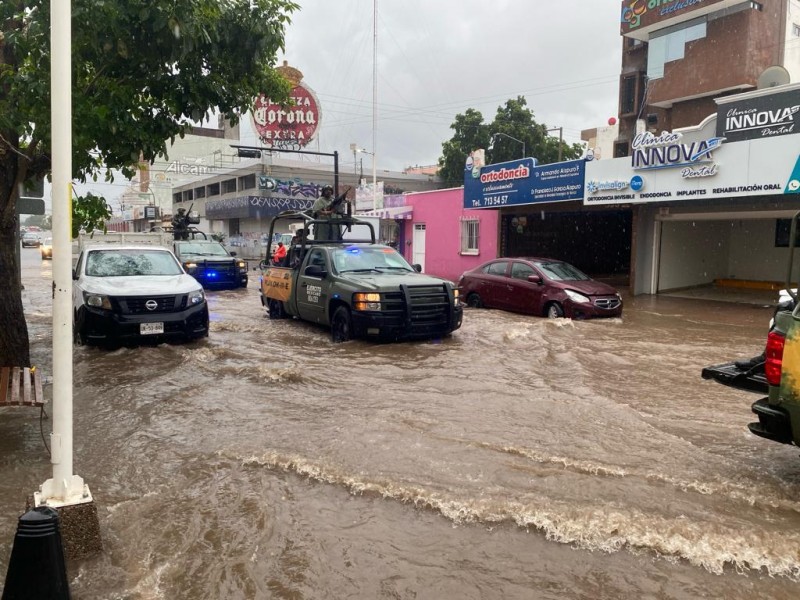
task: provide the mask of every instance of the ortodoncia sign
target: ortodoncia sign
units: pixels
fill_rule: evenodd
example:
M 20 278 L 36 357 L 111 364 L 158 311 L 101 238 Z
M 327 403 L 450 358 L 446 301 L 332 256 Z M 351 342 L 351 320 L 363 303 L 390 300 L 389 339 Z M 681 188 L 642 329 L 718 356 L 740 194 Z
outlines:
M 584 173 L 584 159 L 537 166 L 533 158 L 525 158 L 503 163 L 481 166 L 471 156 L 465 164 L 464 195 L 464 208 L 499 208 L 505 206 L 524 205 L 537 203 L 579 200 L 583 198 Z

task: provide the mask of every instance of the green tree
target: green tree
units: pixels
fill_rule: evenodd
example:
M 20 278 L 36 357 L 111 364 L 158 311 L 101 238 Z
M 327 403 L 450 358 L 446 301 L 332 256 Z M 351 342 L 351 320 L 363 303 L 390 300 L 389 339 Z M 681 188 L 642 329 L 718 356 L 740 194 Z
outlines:
M 519 96 L 499 106 L 493 122 L 485 125 L 481 113 L 473 109 L 468 109 L 463 115 L 459 113 L 451 127 L 455 132 L 455 136 L 443 144 L 443 153 L 439 160 L 439 176 L 447 186 L 457 186 L 463 183 L 465 161 L 470 152 L 480 148 L 486 149 L 486 164 L 499 163 L 522 158 L 524 142 L 525 156 L 536 158 L 539 164 L 558 162 L 559 150 L 559 138 L 549 134 L 547 125 L 537 123 L 524 97 Z M 570 160 L 580 157 L 583 147 L 579 144 L 570 145 L 561 141 L 562 160 Z M 503 134 L 493 138 L 494 134 Z
M 439 160 L 439 176 L 448 188 L 463 185 L 465 164 L 466 158 L 473 150 L 487 147 L 490 137 L 489 126 L 483 123 L 483 116 L 479 111 L 472 109 L 467 109 L 464 114 L 457 114 L 454 123 L 449 127 L 454 130 L 453 138 L 443 143 L 443 153 Z
M 278 101 L 288 101 L 290 85 L 273 67 L 284 42 L 284 30 L 298 5 L 289 0 L 176 0 L 167 3 L 148 0 L 72 0 L 72 153 L 73 175 L 76 180 L 113 180 L 111 168 L 131 177 L 140 159 L 151 162 L 167 151 L 167 142 L 187 133 L 190 120 L 199 121 L 214 108 L 235 123 L 260 92 Z M 18 227 L 16 209 L 19 187 L 51 172 L 50 37 L 50 0 L 1 0 L 0 5 L 0 276 L 4 282 L 0 290 L 0 365 L 30 365 L 28 334 L 23 312 L 19 271 L 14 244 Z M 92 219 L 102 214 L 102 205 L 94 198 L 75 199 L 77 214 Z

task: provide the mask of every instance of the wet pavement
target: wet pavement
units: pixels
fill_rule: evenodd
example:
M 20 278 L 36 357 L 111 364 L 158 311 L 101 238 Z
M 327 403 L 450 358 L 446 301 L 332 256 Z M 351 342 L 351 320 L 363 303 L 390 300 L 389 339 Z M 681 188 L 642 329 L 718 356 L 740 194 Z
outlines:
M 468 308 L 462 328 L 446 339 L 404 344 L 331 343 L 325 330 L 297 321 L 269 321 L 259 302 L 256 275 L 246 290 L 211 292 L 212 335 L 198 343 L 107 350 L 75 348 L 75 471 L 90 485 L 98 510 L 105 551 L 100 556 L 69 566 L 73 598 L 145 599 L 328 598 L 756 598 L 797 598 L 800 576 L 800 449 L 757 439 L 746 430 L 755 396 L 700 379 L 702 366 L 757 354 L 763 347 L 771 309 L 760 305 L 666 297 L 627 297 L 623 318 L 572 323 Z M 33 410 L 1 409 L 0 570 L 6 571 L 16 524 L 26 499 L 52 472 Z M 26 311 L 35 363 L 51 373 L 50 266 L 33 250 L 23 250 Z

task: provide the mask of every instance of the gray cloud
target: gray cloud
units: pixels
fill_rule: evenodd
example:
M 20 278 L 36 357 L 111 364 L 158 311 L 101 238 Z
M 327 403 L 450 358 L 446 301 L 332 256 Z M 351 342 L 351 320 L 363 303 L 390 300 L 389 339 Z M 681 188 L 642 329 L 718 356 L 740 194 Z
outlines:
M 481 111 L 487 121 L 492 120 L 499 105 L 518 95 L 524 95 L 538 122 L 563 129 L 567 142 L 580 141 L 580 130 L 606 124 L 608 117 L 616 115 L 621 41 L 619 33 L 620 0 L 508 0 L 489 2 L 474 0 L 377 0 L 378 28 L 377 32 L 378 62 L 377 145 L 373 149 L 373 0 L 310 0 L 302 3 L 287 31 L 285 60 L 304 73 L 304 82 L 316 92 L 324 112 L 318 138 L 321 152 L 339 151 L 343 170 L 353 165 L 350 142 L 377 153 L 378 169 L 398 170 L 413 164 L 435 164 L 441 152 L 441 143 L 452 136 L 449 126 L 457 114 L 471 107 Z M 370 156 L 364 156 L 364 170 L 371 169 Z

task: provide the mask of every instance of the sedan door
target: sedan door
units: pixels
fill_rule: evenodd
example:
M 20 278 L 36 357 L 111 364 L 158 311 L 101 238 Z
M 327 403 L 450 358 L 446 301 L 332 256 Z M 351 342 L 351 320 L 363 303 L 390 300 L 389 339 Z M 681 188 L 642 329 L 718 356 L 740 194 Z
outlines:
M 542 315 L 542 296 L 545 288 L 544 284 L 529 281 L 529 276 L 537 276 L 541 279 L 541 274 L 531 265 L 525 262 L 517 261 L 511 263 L 511 269 L 509 281 L 508 310 L 522 313 Z
M 507 309 L 509 301 L 510 290 L 509 286 L 510 282 L 508 275 L 509 260 L 497 260 L 486 265 L 482 268 L 480 283 L 476 290 L 479 294 L 485 307 L 490 308 Z

